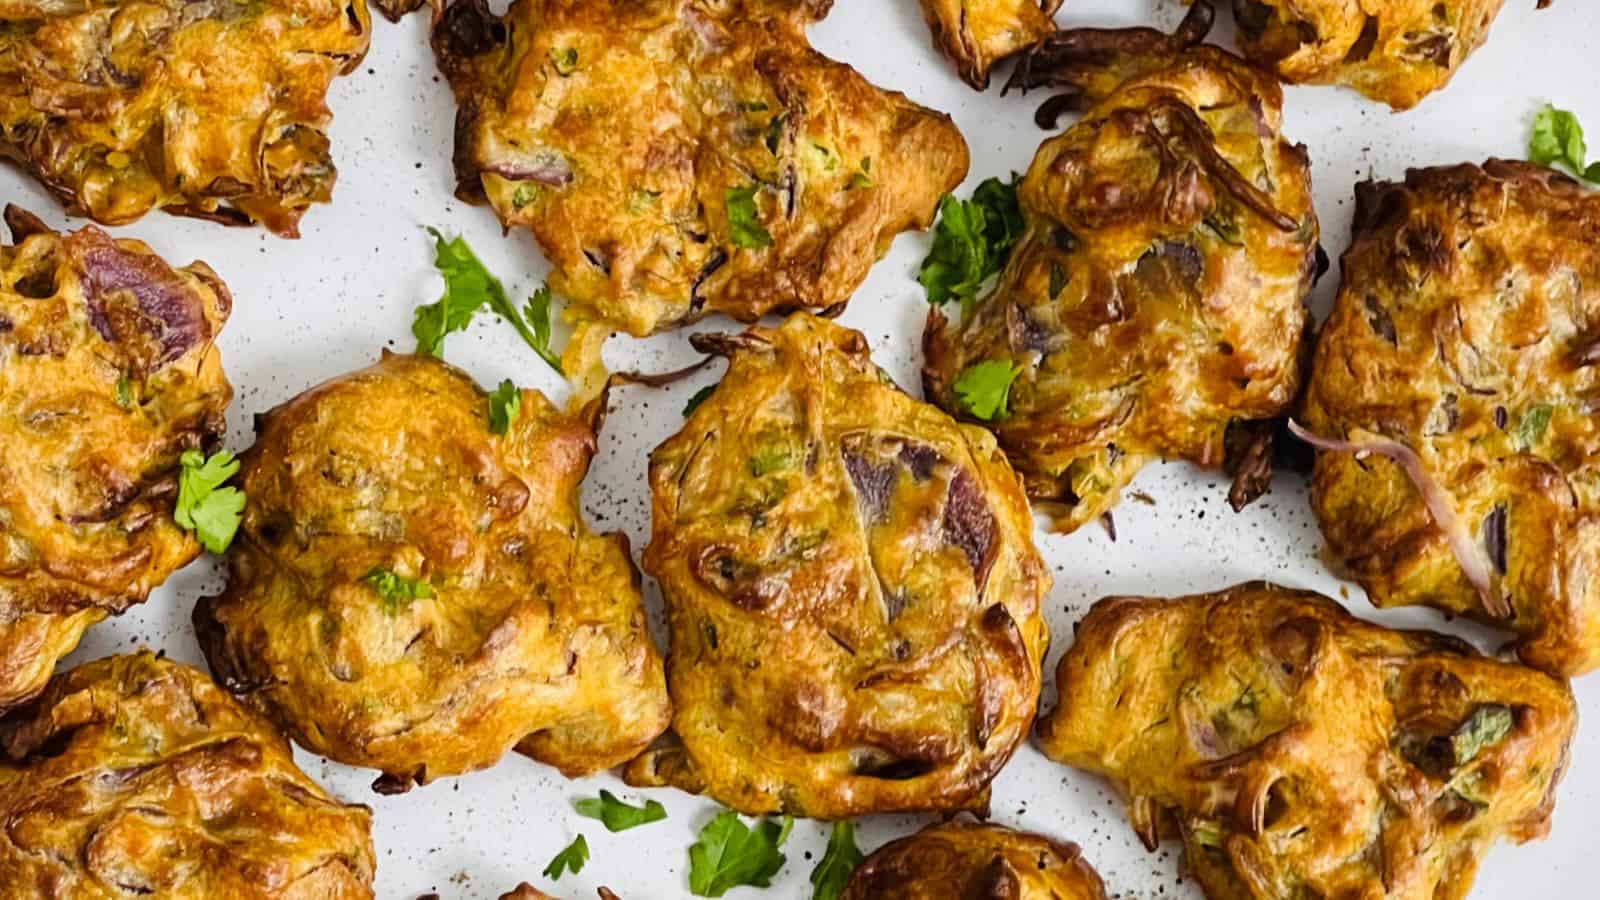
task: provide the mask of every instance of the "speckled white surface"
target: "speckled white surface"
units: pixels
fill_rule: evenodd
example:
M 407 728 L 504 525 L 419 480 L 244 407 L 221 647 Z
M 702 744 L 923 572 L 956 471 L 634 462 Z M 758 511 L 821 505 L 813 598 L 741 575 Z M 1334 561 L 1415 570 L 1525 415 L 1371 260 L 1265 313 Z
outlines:
M 426 15 L 395 26 L 379 22 L 366 64 L 332 90 L 334 152 L 341 172 L 333 204 L 308 213 L 299 242 L 157 215 L 117 232 L 143 239 L 176 263 L 202 257 L 222 274 L 237 296 L 234 314 L 219 342 L 238 397 L 230 411 L 231 447 L 247 445 L 251 416 L 324 379 L 367 364 L 383 345 L 410 350 L 412 308 L 437 296 L 424 225 L 463 233 L 518 297 L 539 283 L 546 266 L 527 234 L 503 235 L 489 211 L 453 200 L 450 164 L 453 103 L 425 48 Z M 571 799 L 620 784 L 609 776 L 574 782 L 515 755 L 486 771 L 387 798 L 368 791 L 372 775 L 301 754 L 301 764 L 339 796 L 373 806 L 379 862 L 377 896 L 406 900 L 434 890 L 446 898 L 492 898 L 525 878 L 569 898 L 591 897 L 604 884 L 630 899 L 687 897 L 686 848 L 715 808 L 709 801 L 670 791 L 652 791 L 671 811 L 669 821 L 615 836 L 571 812 Z M 1398 177 L 1406 167 L 1522 155 L 1532 111 L 1547 99 L 1575 110 L 1600 130 L 1600 11 L 1588 0 L 1561 0 L 1539 13 L 1533 0 L 1510 0 L 1489 40 L 1444 92 L 1403 116 L 1332 89 L 1289 88 L 1287 136 L 1310 146 L 1325 245 L 1336 258 L 1346 242 L 1352 184 L 1363 177 Z M 1057 581 L 1046 608 L 1056 640 L 1046 673 L 1071 640 L 1071 625 L 1097 597 L 1112 593 L 1181 593 L 1258 577 L 1322 590 L 1385 622 L 1451 628 L 1426 610 L 1375 615 L 1356 588 L 1333 579 L 1318 558 L 1320 539 L 1298 482 L 1281 477 L 1270 496 L 1240 515 L 1228 511 L 1221 481 L 1180 464 L 1148 467 L 1136 484 L 1156 505 L 1127 502 L 1117 510 L 1118 542 L 1092 526 L 1071 537 L 1040 536 Z M 837 0 L 835 12 L 812 32 L 819 49 L 853 64 L 873 80 L 954 115 L 973 150 L 972 181 L 1025 167 L 1043 136 L 1030 122 L 1035 100 L 972 93 L 931 49 L 915 0 Z M 1182 878 L 1174 845 L 1150 855 L 1139 846 L 1104 783 L 1050 763 L 1026 746 L 995 781 L 994 820 L 1079 842 L 1119 898 L 1200 897 Z M 1593 898 L 1600 871 L 1592 847 L 1600 828 L 1600 735 L 1585 721 L 1556 808 L 1553 834 L 1545 842 L 1490 853 L 1473 897 Z M 647 540 L 646 452 L 679 425 L 684 400 L 712 375 L 666 389 L 617 391 L 584 499 L 594 526 L 627 531 L 637 549 Z M 878 360 L 904 384 L 914 384 L 924 304 L 914 277 L 927 237 L 904 235 L 857 294 L 843 321 L 867 333 Z M 190 663 L 201 660 L 188 619 L 195 598 L 219 585 L 217 569 L 207 560 L 180 573 L 140 608 L 93 629 L 72 662 L 149 645 Z M 503 326 L 487 316 L 448 343 L 447 356 L 488 385 L 507 377 L 561 396 L 566 388 Z M 1063 25 L 1171 24 L 1184 12 L 1176 0 L 1068 0 Z M 789 862 L 768 891 L 736 890 L 729 897 L 809 898 L 808 874 L 825 841 L 825 826 L 801 821 L 787 847 Z M 613 367 L 663 370 L 692 361 L 682 334 L 641 342 L 613 339 L 606 353 Z M 553 886 L 538 876 L 552 855 L 581 831 L 594 853 L 587 868 Z M 36 210 L 55 226 L 71 225 L 39 188 L 7 169 L 5 197 Z M 867 850 L 920 824 L 914 817 L 883 817 L 863 822 L 861 842 Z M 1584 715 L 1600 714 L 1600 674 L 1576 685 Z M 1337 282 L 1337 266 L 1319 287 L 1317 308 L 1323 312 Z M 659 594 L 647 585 L 652 611 L 659 617 Z M 1489 648 L 1492 636 L 1468 634 Z

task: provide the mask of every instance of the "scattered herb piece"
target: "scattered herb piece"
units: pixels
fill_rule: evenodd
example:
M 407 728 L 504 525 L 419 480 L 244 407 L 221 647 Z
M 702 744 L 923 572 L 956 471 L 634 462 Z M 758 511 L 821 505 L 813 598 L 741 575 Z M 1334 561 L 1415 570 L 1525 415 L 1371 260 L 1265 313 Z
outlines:
M 506 435 L 520 411 L 521 392 L 511 380 L 504 380 L 489 396 L 489 426 L 492 433 L 498 435 Z
M 980 184 L 968 202 L 947 194 L 941 201 L 932 249 L 923 263 L 918 279 L 925 288 L 929 304 L 942 305 L 954 299 L 962 303 L 964 316 L 969 313 L 983 284 L 1003 268 L 1011 248 L 1026 226 L 1015 194 L 1019 177 L 1014 174 L 1008 183 L 991 177 Z
M 1548 428 L 1552 418 L 1553 408 L 1547 404 L 1537 404 L 1527 409 L 1522 415 L 1518 428 L 1518 437 L 1521 444 L 1524 448 L 1531 448 L 1539 442 Z
M 523 310 L 523 314 L 532 327 L 532 334 L 523 326 L 522 319 L 513 315 L 507 317 L 536 354 L 559 374 L 563 373 L 560 357 L 550 348 L 551 330 L 551 312 L 552 293 L 548 286 L 541 285 L 531 296 Z
M 552 48 L 549 53 L 551 61 L 558 75 L 564 78 L 568 77 L 576 71 L 578 64 L 578 52 L 576 48 L 569 47 L 564 49 Z
M 850 185 L 851 188 L 863 188 L 872 187 L 875 183 L 870 175 L 871 165 L 871 157 L 862 159 L 859 171 L 852 174 Z
M 239 470 L 240 464 L 232 453 L 224 450 L 207 457 L 197 450 L 187 450 L 180 457 L 179 491 L 173 518 L 180 527 L 194 533 L 204 548 L 214 554 L 222 554 L 231 542 L 241 521 L 246 498 L 243 492 L 237 488 L 220 486 Z
M 691 893 L 696 896 L 719 897 L 732 888 L 743 885 L 766 888 L 787 860 L 779 851 L 792 829 L 793 819 L 785 815 L 780 822 L 765 818 L 752 828 L 746 827 L 735 812 L 725 810 L 704 827 L 689 850 L 690 868 L 689 876 Z
M 520 183 L 514 191 L 512 198 L 512 205 L 515 210 L 521 210 L 534 200 L 537 189 L 532 183 Z
M 846 821 L 834 822 L 825 853 L 811 874 L 810 879 L 813 889 L 812 900 L 838 900 L 853 870 L 864 860 L 864 856 L 856 844 L 854 823 Z
M 758 450 L 750 459 L 750 469 L 754 477 L 762 477 L 771 473 L 789 468 L 792 463 L 792 455 L 790 449 L 784 446 L 766 446 Z
M 745 249 L 759 249 L 773 246 L 773 239 L 761 221 L 755 200 L 758 190 L 756 184 L 740 188 L 731 188 L 726 191 L 725 199 L 731 239 L 737 247 Z
M 460 235 L 448 240 L 436 229 L 428 228 L 435 242 L 435 268 L 445 280 L 445 292 L 437 302 L 419 307 L 414 315 L 413 334 L 418 338 L 418 352 L 442 358 L 444 339 L 448 334 L 464 330 L 478 311 L 488 304 L 493 312 L 509 322 L 536 353 L 557 371 L 561 372 L 559 357 L 549 348 L 550 330 L 549 315 L 550 293 L 547 287 L 541 287 L 530 299 L 524 312 L 533 325 L 532 330 L 511 302 L 502 284 L 483 264 Z
M 132 380 L 124 374 L 116 381 L 114 399 L 118 406 L 124 410 L 131 409 L 133 404 L 132 391 Z
M 1500 742 L 1510 733 L 1514 723 L 1514 717 L 1510 708 L 1500 704 L 1484 704 L 1477 707 L 1462 725 L 1449 738 L 1455 764 L 1459 766 L 1471 762 L 1484 749 Z
M 556 855 L 541 873 L 555 882 L 566 872 L 579 873 L 589 858 L 589 850 L 585 837 L 580 834 L 565 848 Z
M 958 402 L 970 414 L 983 421 L 992 421 L 1005 418 L 1008 414 L 1007 408 L 1010 386 L 1023 369 L 1007 360 L 988 360 L 968 367 L 960 374 L 954 384 Z
M 683 416 L 687 418 L 716 391 L 718 384 L 711 384 L 702 388 L 692 395 L 685 405 L 683 412 Z
M 619 800 L 607 790 L 601 790 L 598 798 L 585 798 L 575 802 L 575 809 L 582 816 L 600 820 L 610 832 L 615 833 L 665 819 L 668 815 L 662 804 L 652 799 L 647 799 L 642 807 L 633 806 Z
M 1586 159 L 1586 147 L 1583 130 L 1575 114 L 1547 104 L 1536 114 L 1528 152 L 1530 161 L 1540 165 L 1550 166 L 1559 163 L 1575 174 L 1591 182 L 1600 182 L 1600 163 L 1588 165 Z
M 379 595 L 382 611 L 392 616 L 397 614 L 415 600 L 432 598 L 434 594 L 430 585 L 422 579 L 408 578 L 384 567 L 375 567 L 361 579 Z

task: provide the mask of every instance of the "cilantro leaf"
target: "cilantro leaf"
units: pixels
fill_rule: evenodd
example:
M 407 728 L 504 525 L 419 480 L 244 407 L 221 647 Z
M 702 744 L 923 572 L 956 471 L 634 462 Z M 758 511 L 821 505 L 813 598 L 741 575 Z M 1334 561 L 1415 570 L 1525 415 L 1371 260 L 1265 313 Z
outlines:
M 460 235 L 448 240 L 436 229 L 428 228 L 435 241 L 434 267 L 445 280 L 445 292 L 436 303 L 422 306 L 416 310 L 412 330 L 418 341 L 418 352 L 442 358 L 444 339 L 448 334 L 464 330 L 476 314 L 486 305 L 497 315 L 509 322 L 536 353 L 560 374 L 559 357 L 550 350 L 550 290 L 542 286 L 530 299 L 525 311 L 533 325 L 531 329 L 509 298 L 502 284 L 483 264 Z
M 589 849 L 585 838 L 581 833 L 566 847 L 557 854 L 541 873 L 555 882 L 566 872 L 579 873 L 589 858 Z
M 1514 717 L 1510 708 L 1500 704 L 1484 704 L 1477 707 L 1449 738 L 1454 763 L 1459 766 L 1469 763 L 1485 748 L 1497 744 L 1509 734 L 1514 725 Z
M 662 804 L 653 799 L 647 799 L 642 807 L 633 806 L 619 800 L 607 790 L 601 790 L 598 799 L 587 798 L 576 801 L 574 807 L 581 816 L 600 820 L 609 831 L 615 833 L 665 819 L 668 815 Z
M 246 498 L 238 488 L 220 486 L 239 471 L 240 465 L 233 453 L 223 450 L 206 458 L 199 450 L 184 451 L 180 458 L 179 492 L 174 512 L 174 520 L 181 528 L 193 532 L 206 550 L 214 554 L 222 554 L 231 542 L 241 521 Z
M 683 411 L 683 416 L 687 418 L 704 402 L 716 391 L 718 384 L 711 384 L 702 388 L 693 395 L 687 402 Z
M 853 823 L 846 821 L 834 822 L 825 853 L 811 874 L 810 879 L 813 889 L 812 900 L 836 900 L 842 893 L 853 870 L 865 859 L 855 841 L 855 831 Z
M 746 827 L 735 812 L 725 810 L 704 827 L 689 850 L 690 866 L 690 890 L 695 896 L 720 897 L 733 887 L 744 885 L 766 888 L 787 860 L 778 850 L 786 840 L 793 825 L 793 819 L 785 815 L 780 823 L 766 818 L 752 828 Z
M 519 413 L 521 401 L 521 392 L 511 380 L 504 380 L 489 396 L 489 427 L 493 434 L 506 435 Z
M 1548 404 L 1536 404 L 1525 411 L 1520 420 L 1518 428 L 1519 441 L 1524 448 L 1530 448 L 1537 444 L 1547 430 L 1552 418 L 1553 408 Z
M 725 202 L 732 241 L 737 247 L 745 249 L 759 249 L 773 246 L 773 239 L 761 221 L 755 200 L 759 187 L 753 184 L 742 188 L 729 188 L 725 194 Z
M 114 399 L 119 407 L 125 410 L 131 409 L 133 405 L 133 382 L 128 376 L 122 375 L 115 384 Z
M 963 315 L 969 314 L 983 284 L 1003 268 L 1012 247 L 1026 227 L 1016 192 L 1020 178 L 1014 174 L 1009 182 L 994 178 L 987 179 L 976 188 L 970 201 L 962 201 L 949 194 L 941 200 L 933 245 L 919 272 L 918 281 L 925 287 L 929 304 L 942 305 L 956 299 L 963 304 Z
M 382 611 L 389 615 L 395 615 L 415 600 L 432 598 L 434 594 L 431 585 L 421 579 L 405 577 L 385 567 L 375 567 L 361 579 L 379 595 Z
M 982 421 L 992 421 L 1005 418 L 1008 414 L 1007 408 L 1010 386 L 1023 369 L 1007 360 L 989 360 L 969 366 L 961 372 L 954 384 L 958 402 L 965 411 Z
M 1529 160 L 1537 164 L 1548 166 L 1559 162 L 1582 176 L 1586 174 L 1586 147 L 1583 130 L 1575 114 L 1547 103 L 1536 115 L 1529 147 Z

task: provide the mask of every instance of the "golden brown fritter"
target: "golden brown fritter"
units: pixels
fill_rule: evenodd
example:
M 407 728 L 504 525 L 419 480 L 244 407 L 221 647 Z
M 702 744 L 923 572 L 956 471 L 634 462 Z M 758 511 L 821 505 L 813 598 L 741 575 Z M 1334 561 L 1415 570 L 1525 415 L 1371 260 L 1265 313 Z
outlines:
M 460 197 L 490 204 L 504 225 L 529 227 L 554 267 L 549 285 L 588 313 L 641 336 L 719 312 L 750 322 L 767 312 L 835 307 L 846 302 L 897 233 L 930 224 L 937 201 L 965 177 L 967 146 L 949 119 L 872 85 L 848 67 L 811 50 L 803 26 L 827 13 L 828 0 L 515 0 L 504 19 L 493 16 L 481 0 L 450 0 L 435 26 L 433 46 L 458 98 L 455 161 Z
M 1323 596 L 1256 582 L 1213 594 L 1174 599 L 1119 597 L 1099 601 L 1077 627 L 1076 641 L 1057 669 L 1061 704 L 1041 721 L 1040 746 L 1053 759 L 1110 777 L 1127 801 L 1132 824 L 1152 851 L 1161 836 L 1182 838 L 1187 864 L 1212 900 L 1286 900 L 1313 896 L 1354 900 L 1459 900 L 1467 895 L 1480 857 L 1502 836 L 1521 842 L 1545 835 L 1577 715 L 1567 684 L 1526 667 L 1483 657 L 1458 640 L 1427 632 L 1391 630 L 1360 621 Z
M 7 823 L 0 845 L 0 893 L 11 900 L 109 900 L 141 895 L 177 900 L 369 900 L 375 864 L 367 807 L 339 803 L 295 766 L 289 745 L 264 719 L 247 710 L 198 671 L 145 652 L 97 660 L 59 675 L 36 701 L 0 721 L 0 741 L 8 759 L 0 764 L 0 819 Z
M 1491 24 L 1501 9 L 1501 0 L 1239 0 L 1232 0 L 1239 43 L 1246 56 L 1293 83 L 1342 84 L 1398 110 L 1408 109 L 1436 90 L 1442 89 L 1470 54 L 1486 40 Z
M 934 308 L 924 336 L 926 395 L 946 409 L 970 417 L 962 379 L 976 366 L 1017 371 L 1006 409 L 990 424 L 1034 499 L 1059 530 L 1069 531 L 1109 510 L 1143 464 L 1154 457 L 1181 458 L 1211 468 L 1225 463 L 1238 479 L 1231 498 L 1238 509 L 1264 490 L 1270 469 L 1270 420 L 1286 410 L 1298 391 L 1307 314 L 1304 301 L 1315 277 L 1320 253 L 1305 150 L 1281 138 L 1281 92 L 1277 84 L 1222 50 L 1195 44 L 1210 22 L 1196 11 L 1171 38 L 1148 29 L 1061 32 L 1029 52 L 1018 62 L 1018 85 L 1064 87 L 1068 93 L 1040 110 L 1046 119 L 1063 109 L 1099 101 L 1078 124 L 1042 145 L 1017 193 L 1027 226 L 993 288 L 955 323 Z
M 783 812 L 831 820 L 878 812 L 982 807 L 988 783 L 1025 737 L 1034 716 L 1048 635 L 1039 607 L 1051 579 L 1032 542 L 1028 507 L 1019 482 L 987 431 L 962 424 L 899 390 L 871 361 L 864 335 L 801 312 L 776 329 L 755 328 L 740 335 L 696 335 L 696 348 L 730 358 L 728 373 L 680 431 L 652 453 L 653 534 L 643 565 L 661 584 L 672 634 L 668 680 L 674 703 L 673 735 L 626 768 L 625 777 L 634 785 L 669 784 L 701 793 L 748 814 Z
M 856 868 L 839 900 L 947 900 L 954 897 L 986 900 L 1105 900 L 1105 889 L 1096 871 L 1082 858 L 1076 845 L 995 826 L 948 823 L 927 827 L 916 834 L 890 842 L 873 853 Z
M 231 393 L 214 342 L 230 311 L 231 297 L 218 276 L 202 262 L 175 270 L 140 241 L 114 240 L 93 225 L 68 235 L 53 233 L 31 215 L 9 205 L 4 212 L 16 245 L 0 248 L 0 712 L 39 693 L 59 659 L 72 651 L 87 627 L 146 599 L 151 590 L 199 554 L 198 542 L 172 520 L 181 454 L 188 449 L 211 449 L 219 442 Z
M 1379 605 L 1428 604 L 1514 631 L 1524 662 L 1571 675 L 1600 665 L 1600 588 L 1592 574 L 1600 555 L 1600 286 L 1600 197 L 1550 170 L 1524 163 L 1490 163 L 1410 171 L 1403 182 L 1358 185 L 1353 244 L 1344 257 L 1341 290 L 1319 342 L 1304 407 L 1304 423 L 1328 452 L 1318 453 L 1312 501 L 1327 540 Z
M 973 87 L 981 91 L 988 87 L 991 69 L 998 62 L 1035 43 L 1055 30 L 1053 17 L 1063 0 L 919 0 L 937 46 L 955 63 L 962 78 Z
M 329 200 L 335 177 L 326 130 L 332 117 L 323 100 L 333 76 L 353 71 L 369 47 L 367 0 L 75 0 L 67 2 L 0 1 L 0 154 L 33 174 L 73 212 L 106 224 L 127 224 L 154 208 L 235 224 L 260 223 L 284 237 L 297 237 L 297 221 L 309 205 Z
M 230 580 L 223 595 L 203 599 L 194 614 L 203 649 L 222 682 L 272 717 L 306 748 L 344 763 L 386 772 L 375 787 L 386 791 L 491 765 L 512 747 L 576 777 L 630 759 L 666 728 L 670 716 L 661 661 L 649 636 L 636 573 L 622 535 L 594 536 L 581 521 L 577 491 L 597 445 L 592 424 L 560 412 L 537 391 L 522 390 L 519 411 L 505 436 L 491 433 L 487 397 L 468 376 L 431 357 L 385 354 L 378 364 L 303 393 L 259 420 L 257 443 L 244 457 L 241 479 L 249 499 L 241 529 L 229 554 Z

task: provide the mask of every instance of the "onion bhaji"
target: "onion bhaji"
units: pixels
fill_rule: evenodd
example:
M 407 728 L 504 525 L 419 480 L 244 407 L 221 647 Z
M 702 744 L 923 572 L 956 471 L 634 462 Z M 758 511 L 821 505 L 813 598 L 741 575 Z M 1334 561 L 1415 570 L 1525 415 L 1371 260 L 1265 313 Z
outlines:
M 1026 483 L 1029 494 L 1060 530 L 1069 531 L 1106 513 L 1138 470 L 1153 457 L 1178 457 L 1209 468 L 1223 464 L 1236 478 L 1231 498 L 1237 510 L 1265 490 L 1270 475 L 1272 422 L 1288 409 L 1301 384 L 1308 315 L 1305 300 L 1322 263 L 1306 151 L 1281 138 L 1281 90 L 1275 82 L 1221 49 L 1196 45 L 1211 22 L 1197 7 L 1174 36 L 1147 29 L 1061 31 L 1020 58 L 1013 83 L 1066 89 L 1040 110 L 1044 120 L 1065 109 L 1096 103 L 1082 120 L 1041 147 L 1017 192 L 1026 225 L 994 287 L 953 323 L 935 307 L 924 334 L 926 396 L 949 411 L 971 415 L 963 399 L 964 377 L 979 366 L 1013 371 L 1008 401 L 989 424 Z
M 672 637 L 667 677 L 674 704 L 673 734 L 626 767 L 625 778 L 636 786 L 667 784 L 708 795 L 749 815 L 776 811 L 833 820 L 875 812 L 977 808 L 987 804 L 988 784 L 1032 727 L 1048 635 L 1039 607 L 1051 579 L 1033 544 L 1026 496 L 991 436 L 905 394 L 870 360 L 864 335 L 799 312 L 778 328 L 693 337 L 697 349 L 730 359 L 720 386 L 650 458 L 654 532 L 643 565 L 661 583 Z
M 766 313 L 844 305 L 897 233 L 929 225 L 940 197 L 963 180 L 968 162 L 966 145 L 950 119 L 872 85 L 848 66 L 826 59 L 808 45 L 803 27 L 826 13 L 830 0 L 515 0 L 504 18 L 492 16 L 483 0 L 448 0 L 433 30 L 435 52 L 458 97 L 455 161 L 460 197 L 490 204 L 505 227 L 529 226 L 554 267 L 549 286 L 593 315 L 642 337 L 718 311 L 749 322 Z
M 468 376 L 431 357 L 386 354 L 378 364 L 308 391 L 261 417 L 256 445 L 244 455 L 241 478 L 249 499 L 239 533 L 229 553 L 230 580 L 223 594 L 201 600 L 194 617 L 206 655 L 221 682 L 277 721 L 304 747 L 340 762 L 383 770 L 375 788 L 385 792 L 491 765 L 512 747 L 573 776 L 595 772 L 633 757 L 668 726 L 669 710 L 662 664 L 649 635 L 637 576 L 622 535 L 596 536 L 582 523 L 577 492 L 597 444 L 591 422 L 562 413 L 536 391 L 522 390 L 519 409 L 504 435 L 491 433 L 487 396 Z
M 944 900 L 952 897 L 1003 900 L 1105 900 L 1106 892 L 1098 874 L 1081 856 L 1078 846 L 996 826 L 947 823 L 931 826 L 911 836 L 895 840 L 874 852 L 856 868 L 839 900 Z
M 198 555 L 201 546 L 173 518 L 181 454 L 188 449 L 210 450 L 219 444 L 231 395 L 214 342 L 231 309 L 231 294 L 204 262 L 175 270 L 140 241 L 113 239 L 93 225 L 71 234 L 55 234 L 30 214 L 10 205 L 4 211 L 15 245 L 0 247 L 0 712 L 42 691 L 58 660 L 73 650 L 87 627 L 146 599 L 151 590 Z
M 1182 838 L 1187 863 L 1211 900 L 1325 897 L 1370 900 L 1459 900 L 1466 897 L 1482 854 L 1503 835 L 1519 842 L 1544 836 L 1576 723 L 1575 703 L 1566 683 L 1527 667 L 1483 657 L 1458 640 L 1429 632 L 1392 630 L 1361 621 L 1326 597 L 1257 582 L 1210 594 L 1176 599 L 1119 597 L 1099 601 L 1078 626 L 1076 641 L 1057 669 L 1061 703 L 1041 720 L 1040 747 L 1052 759 L 1110 777 L 1125 798 L 1133 825 L 1152 851 L 1161 836 Z
M 999 62 L 1032 45 L 1054 31 L 1053 17 L 1063 0 L 919 0 L 937 46 L 954 61 L 963 80 L 980 91 L 988 87 L 991 69 Z
M 1522 661 L 1555 672 L 1574 675 L 1600 665 L 1600 585 L 1592 575 L 1600 556 L 1600 316 L 1600 196 L 1541 166 L 1497 161 L 1411 171 L 1402 182 L 1358 185 L 1353 243 L 1344 257 L 1341 290 L 1321 335 L 1304 405 L 1305 436 L 1319 446 L 1311 502 L 1328 541 L 1379 606 L 1428 604 L 1515 632 Z
M 367 807 L 339 803 L 296 767 L 289 744 L 271 726 L 195 670 L 144 652 L 98 660 L 58 675 L 39 698 L 0 721 L 0 741 L 7 758 L 0 762 L 0 819 L 7 824 L 0 845 L 0 893 L 11 900 L 109 900 L 143 895 L 177 900 L 371 900 L 375 861 Z
M 1291 83 L 1342 84 L 1397 110 L 1409 109 L 1435 90 L 1442 89 L 1458 69 L 1485 40 L 1504 0 L 1232 0 L 1239 43 L 1246 56 Z
M 259 223 L 290 238 L 307 206 L 329 200 L 335 177 L 326 129 L 332 117 L 323 100 L 333 76 L 353 71 L 367 51 L 370 31 L 366 0 L 72 0 L 68 2 L 0 1 L 0 155 L 30 172 L 73 213 L 107 224 L 127 224 L 154 208 L 235 224 Z

